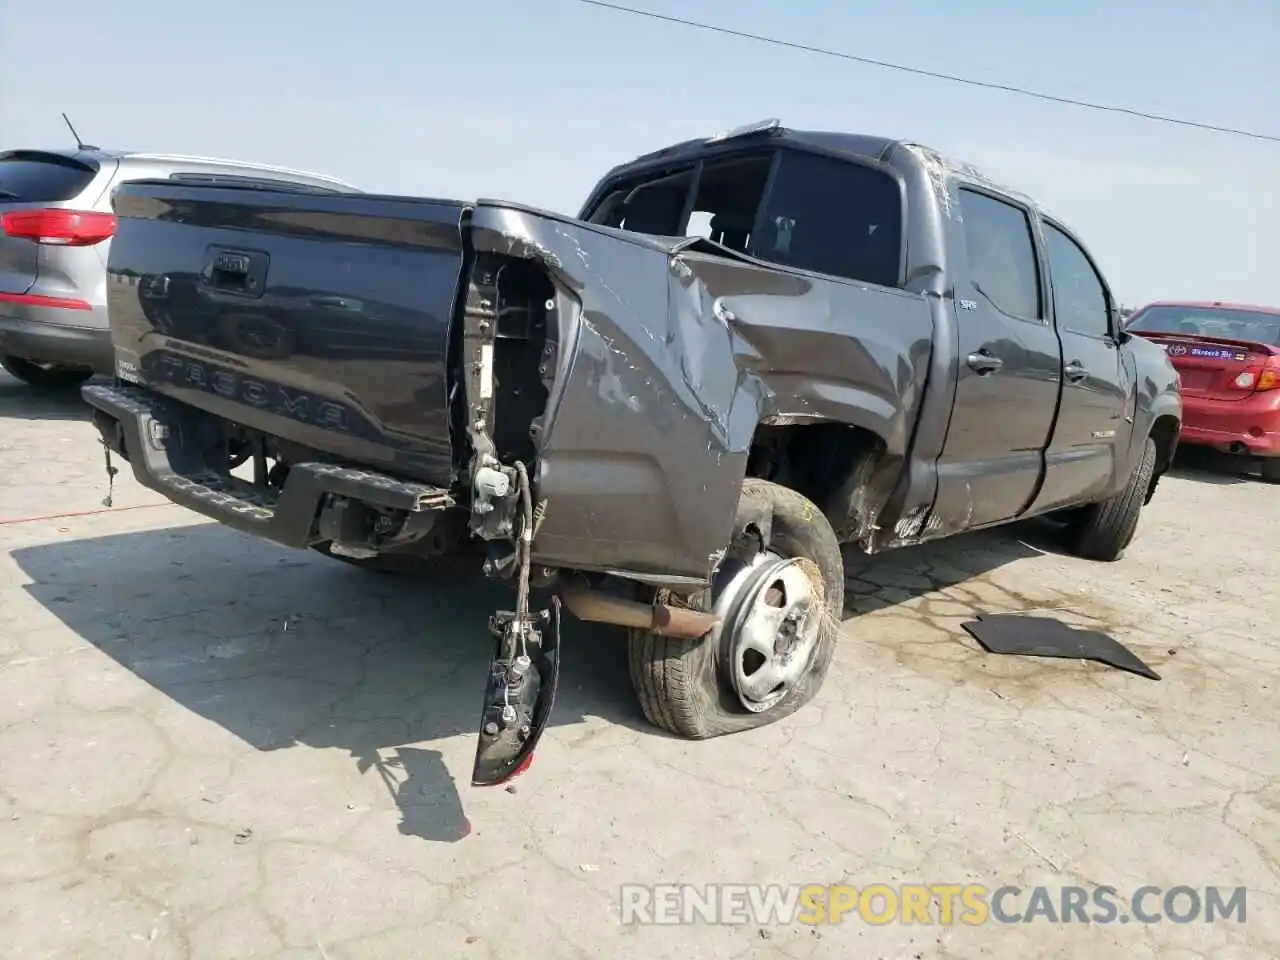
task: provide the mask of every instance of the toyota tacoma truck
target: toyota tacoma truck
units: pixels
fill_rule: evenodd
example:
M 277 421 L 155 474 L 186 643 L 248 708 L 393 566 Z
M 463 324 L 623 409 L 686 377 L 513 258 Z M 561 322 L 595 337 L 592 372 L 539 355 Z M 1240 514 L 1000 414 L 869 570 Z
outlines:
M 463 561 L 513 584 L 513 601 L 489 620 L 494 652 L 484 684 L 473 784 L 499 784 L 526 768 L 550 714 L 560 666 L 560 612 L 629 629 L 631 680 L 652 724 L 694 740 L 755 728 L 791 714 L 815 697 L 829 669 L 844 613 L 844 554 L 869 554 L 1042 515 L 1059 517 L 1076 554 L 1104 562 L 1119 559 L 1179 442 L 1181 402 L 1176 372 L 1158 345 L 1125 334 L 1109 284 L 1078 236 L 1031 201 L 918 144 L 862 135 L 791 130 L 772 120 L 657 150 L 607 172 L 574 218 L 513 203 L 334 194 L 159 181 L 124 184 L 113 201 L 118 224 L 108 264 L 114 383 L 82 388 L 110 458 L 125 458 L 139 482 L 187 508 L 257 537 L 376 569 L 439 571 Z

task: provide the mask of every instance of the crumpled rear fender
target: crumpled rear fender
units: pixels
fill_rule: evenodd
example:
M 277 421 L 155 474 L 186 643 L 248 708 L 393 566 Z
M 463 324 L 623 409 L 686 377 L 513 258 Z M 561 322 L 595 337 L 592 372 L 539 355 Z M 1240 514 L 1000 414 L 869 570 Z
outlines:
M 618 231 L 511 205 L 481 202 L 472 218 L 475 249 L 540 260 L 559 290 L 560 367 L 545 415 L 535 478 L 537 497 L 547 508 L 532 551 L 535 564 L 616 572 L 661 582 L 704 581 L 727 544 L 753 438 L 759 423 L 840 422 L 864 428 L 882 439 L 888 458 L 905 458 L 926 381 L 933 329 L 931 306 L 924 296 L 772 268 L 700 240 L 657 238 Z

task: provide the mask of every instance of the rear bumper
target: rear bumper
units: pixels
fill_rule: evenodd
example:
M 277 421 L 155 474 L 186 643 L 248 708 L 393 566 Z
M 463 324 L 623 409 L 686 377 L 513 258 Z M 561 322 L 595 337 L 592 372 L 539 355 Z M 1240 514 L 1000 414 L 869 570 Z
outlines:
M 113 353 L 109 330 L 105 328 L 73 326 L 22 315 L 36 311 L 25 310 L 20 313 L 0 304 L 0 354 L 13 356 L 39 363 L 50 363 L 68 366 L 90 368 L 97 374 L 109 374 L 113 366 Z M 40 313 L 57 315 L 59 311 L 41 309 Z
M 138 482 L 180 505 L 237 530 L 290 547 L 303 548 L 332 538 L 323 532 L 322 511 L 342 500 L 409 515 L 448 509 L 455 505 L 448 491 L 419 483 L 405 482 L 373 472 L 322 463 L 292 464 L 281 490 L 268 490 L 231 475 L 207 457 L 209 428 L 215 418 L 137 387 L 89 385 L 82 388 L 82 396 L 95 412 L 94 420 L 107 446 L 128 461 Z
M 1280 456 L 1280 390 L 1271 390 L 1237 401 L 1209 400 L 1183 396 L 1184 417 L 1179 444 L 1210 447 L 1223 452 L 1264 457 Z

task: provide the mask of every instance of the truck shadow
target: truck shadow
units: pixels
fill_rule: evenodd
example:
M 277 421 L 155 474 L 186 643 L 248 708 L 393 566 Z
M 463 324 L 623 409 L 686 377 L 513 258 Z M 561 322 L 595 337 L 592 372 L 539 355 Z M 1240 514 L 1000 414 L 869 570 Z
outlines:
M 60 421 L 89 420 L 92 411 L 82 399 L 78 388 L 62 391 L 42 391 L 12 377 L 6 372 L 0 370 L 0 420 L 19 420 Z
M 173 702 L 263 752 L 298 746 L 346 751 L 361 774 L 374 771 L 399 809 L 401 834 L 439 842 L 456 842 L 470 831 L 456 780 L 441 748 L 448 749 L 458 769 L 457 750 L 438 741 L 464 734 L 468 764 L 491 641 L 485 629 L 489 613 L 512 602 L 510 590 L 484 581 L 444 584 L 365 572 L 310 553 L 273 547 L 212 524 L 74 540 L 16 549 L 11 556 L 30 581 L 25 590 L 62 623 Z M 666 735 L 645 723 L 630 684 L 623 632 L 564 618 L 564 658 L 552 727 L 578 725 L 593 717 L 655 736 Z M 1040 552 L 1008 535 L 993 531 L 897 551 L 875 559 L 875 581 L 904 584 L 871 597 L 850 595 L 850 615 L 898 602 Z M 894 575 L 912 569 L 931 571 L 922 579 Z
M 1169 476 L 1208 484 L 1229 485 L 1260 481 L 1259 477 L 1249 475 L 1257 472 L 1257 468 L 1246 458 L 1230 456 L 1210 449 L 1193 447 L 1179 447 L 1169 472 Z
M 451 586 L 366 572 L 311 553 L 276 548 L 211 524 L 61 542 L 13 550 L 11 556 L 30 581 L 25 590 L 65 625 L 176 704 L 224 729 L 257 750 L 272 751 L 299 745 L 347 751 L 362 773 L 374 770 L 399 808 L 403 834 L 440 842 L 457 841 L 470 832 L 457 785 L 440 747 L 448 751 L 456 771 L 458 747 L 440 740 L 475 733 L 491 641 L 486 628 L 490 612 L 514 599 L 508 589 L 483 581 Z M 648 729 L 631 690 L 622 633 L 565 618 L 562 640 L 564 655 L 552 726 L 582 724 L 588 716 L 637 729 Z
M 871 558 L 846 548 L 846 585 L 845 616 L 855 616 L 909 602 L 927 593 L 944 590 L 983 576 L 1008 564 L 1049 553 L 1064 554 L 1061 527 L 1044 519 L 1011 524 L 1006 527 L 958 535 L 927 543 L 895 549 Z

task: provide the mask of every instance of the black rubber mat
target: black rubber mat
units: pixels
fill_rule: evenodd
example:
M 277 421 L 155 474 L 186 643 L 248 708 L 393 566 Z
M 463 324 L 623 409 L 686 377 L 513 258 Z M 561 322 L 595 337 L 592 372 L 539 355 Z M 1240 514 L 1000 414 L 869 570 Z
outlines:
M 963 627 L 988 653 L 1091 660 L 1155 680 L 1161 677 L 1123 645 L 1108 635 L 1099 631 L 1074 628 L 1054 618 L 1006 614 L 1000 615 L 980 616 L 978 620 L 962 623 Z

